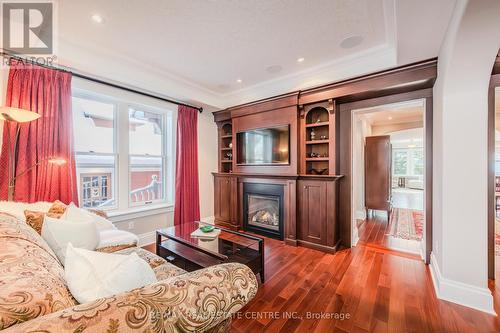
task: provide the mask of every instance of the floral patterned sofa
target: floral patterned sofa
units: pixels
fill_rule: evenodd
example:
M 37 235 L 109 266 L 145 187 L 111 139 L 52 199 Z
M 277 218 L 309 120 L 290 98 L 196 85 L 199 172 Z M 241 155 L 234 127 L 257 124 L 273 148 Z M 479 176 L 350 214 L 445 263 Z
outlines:
M 231 316 L 245 305 L 255 296 L 258 287 L 256 277 L 249 268 L 240 264 L 224 264 L 188 273 L 170 264 L 161 258 L 145 250 L 135 247 L 121 250 L 114 253 L 128 253 L 135 252 L 151 265 L 159 282 L 125 293 L 83 304 L 78 304 L 69 291 L 64 280 L 64 269 L 51 249 L 36 231 L 14 216 L 0 212 L 0 330 L 5 333 L 16 332 L 127 332 L 135 331 L 144 332 L 225 332 L 230 330 Z

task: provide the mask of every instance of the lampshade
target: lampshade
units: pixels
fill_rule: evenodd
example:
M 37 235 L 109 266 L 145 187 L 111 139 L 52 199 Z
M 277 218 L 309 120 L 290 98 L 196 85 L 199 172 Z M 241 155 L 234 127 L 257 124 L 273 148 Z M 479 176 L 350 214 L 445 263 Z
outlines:
M 4 120 L 13 121 L 21 123 L 29 122 L 37 119 L 41 117 L 40 116 L 39 114 L 34 112 L 22 109 L 10 107 L 7 107 L 3 106 L 5 107 L 0 107 L 0 120 Z
M 48 163 L 58 165 L 63 165 L 67 163 L 66 159 L 58 157 L 52 157 L 48 159 Z

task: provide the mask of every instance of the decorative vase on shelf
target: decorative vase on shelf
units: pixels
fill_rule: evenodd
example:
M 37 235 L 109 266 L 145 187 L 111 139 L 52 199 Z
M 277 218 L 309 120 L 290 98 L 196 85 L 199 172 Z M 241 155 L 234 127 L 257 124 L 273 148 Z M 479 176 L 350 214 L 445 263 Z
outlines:
M 232 146 L 232 142 L 229 143 L 229 148 L 232 148 L 233 144 Z
M 316 134 L 313 128 L 310 133 L 310 137 L 311 141 L 315 140 Z

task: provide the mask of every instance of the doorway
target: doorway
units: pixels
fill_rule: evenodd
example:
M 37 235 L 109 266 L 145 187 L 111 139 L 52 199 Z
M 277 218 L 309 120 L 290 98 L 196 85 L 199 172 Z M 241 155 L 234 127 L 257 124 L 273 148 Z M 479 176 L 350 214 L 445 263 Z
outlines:
M 352 156 L 339 162 L 339 172 L 346 176 L 340 190 L 340 217 L 341 223 L 349 228 L 350 232 L 348 236 L 351 247 L 364 240 L 367 234 L 374 246 L 415 253 L 429 264 L 432 245 L 432 89 L 416 91 L 347 103 L 339 105 L 339 129 L 338 137 L 341 141 L 337 151 L 343 156 Z M 387 198 L 389 209 L 374 208 L 366 207 L 368 182 L 366 174 L 364 157 L 368 137 L 384 137 L 390 147 L 387 177 Z
M 352 111 L 353 157 L 353 216 L 354 216 L 352 228 L 359 241 L 390 249 L 418 254 L 423 257 L 424 225 L 424 173 L 425 169 L 424 138 L 424 124 L 425 100 L 420 99 L 355 110 Z

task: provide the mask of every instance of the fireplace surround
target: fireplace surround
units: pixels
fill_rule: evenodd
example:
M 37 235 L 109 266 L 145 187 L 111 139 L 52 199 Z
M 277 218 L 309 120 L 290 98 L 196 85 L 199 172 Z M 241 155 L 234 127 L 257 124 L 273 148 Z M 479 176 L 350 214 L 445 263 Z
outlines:
M 243 183 L 243 230 L 252 232 L 276 239 L 283 240 L 284 232 L 284 186 L 279 184 Z

